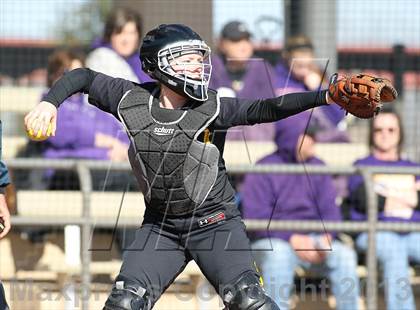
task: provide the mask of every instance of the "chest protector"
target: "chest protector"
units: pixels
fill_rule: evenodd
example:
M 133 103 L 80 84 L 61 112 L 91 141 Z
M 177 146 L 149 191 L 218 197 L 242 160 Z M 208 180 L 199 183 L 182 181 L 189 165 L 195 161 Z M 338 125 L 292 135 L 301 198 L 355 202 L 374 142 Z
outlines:
M 195 104 L 187 110 L 166 110 L 165 112 L 174 114 L 177 119 L 165 122 L 154 118 L 152 114 L 153 93 L 158 90 L 156 84 L 148 83 L 134 88 L 125 95 L 119 104 L 118 113 L 129 135 L 131 142 L 129 153 L 129 159 L 135 175 L 143 190 L 147 206 L 159 212 L 174 215 L 178 215 L 190 213 L 201 205 L 206 198 L 216 181 L 218 170 L 219 151 L 215 145 L 198 141 L 198 137 L 218 115 L 220 103 L 216 92 L 209 90 L 209 99 L 204 102 Z

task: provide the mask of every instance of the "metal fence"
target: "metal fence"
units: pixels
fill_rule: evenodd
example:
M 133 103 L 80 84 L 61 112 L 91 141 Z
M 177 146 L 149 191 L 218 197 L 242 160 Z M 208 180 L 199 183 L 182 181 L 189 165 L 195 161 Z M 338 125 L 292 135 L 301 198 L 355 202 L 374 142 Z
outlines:
M 368 202 L 368 218 L 366 222 L 357 222 L 345 221 L 341 222 L 291 221 L 274 220 L 269 223 L 267 220 L 245 220 L 248 231 L 266 229 L 270 223 L 270 229 L 283 230 L 305 231 L 310 230 L 315 231 L 368 232 L 368 247 L 366 255 L 367 279 L 367 290 L 366 295 L 367 309 L 377 309 L 377 291 L 378 287 L 375 236 L 376 232 L 384 230 L 402 232 L 409 232 L 420 231 L 420 223 L 386 223 L 377 221 L 377 197 L 373 190 L 372 175 L 377 173 L 406 174 L 420 175 L 420 167 L 415 168 L 409 167 L 390 167 L 366 166 L 362 168 L 358 167 L 339 167 L 288 165 L 240 165 L 229 168 L 229 174 L 260 173 L 307 174 L 338 174 L 343 175 L 360 174 L 364 178 Z M 104 221 L 91 218 L 90 208 L 92 189 L 91 171 L 109 169 L 123 171 L 130 171 L 129 164 L 117 164 L 113 163 L 111 169 L 108 161 L 82 161 L 72 160 L 50 161 L 31 159 L 12 159 L 7 162 L 9 168 L 16 170 L 23 169 L 45 169 L 50 168 L 77 171 L 80 182 L 82 196 L 83 210 L 83 218 L 55 217 L 51 219 L 16 216 L 12 217 L 13 226 L 23 226 L 27 225 L 36 226 L 52 226 L 78 225 L 81 229 L 82 252 L 81 257 L 81 280 L 84 288 L 89 288 L 91 284 L 90 266 L 91 260 L 90 241 L 94 226 L 99 227 L 111 227 L 115 226 L 115 221 Z M 121 224 L 128 226 L 139 226 L 138 220 L 124 220 Z M 82 309 L 89 309 L 89 300 L 82 300 Z

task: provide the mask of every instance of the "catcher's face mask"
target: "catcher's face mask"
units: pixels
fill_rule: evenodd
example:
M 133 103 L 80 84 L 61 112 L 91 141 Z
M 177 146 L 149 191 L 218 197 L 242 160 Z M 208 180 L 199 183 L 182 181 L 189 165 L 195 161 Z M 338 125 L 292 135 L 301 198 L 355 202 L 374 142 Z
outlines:
M 208 96 L 207 94 L 208 86 L 210 80 L 212 67 L 210 57 L 210 49 L 203 41 L 193 40 L 194 41 L 176 42 L 178 43 L 166 47 L 158 52 L 158 64 L 159 70 L 172 78 L 167 82 L 171 85 L 171 79 L 175 88 L 182 87 L 183 92 L 188 96 L 196 100 L 203 101 L 207 100 Z

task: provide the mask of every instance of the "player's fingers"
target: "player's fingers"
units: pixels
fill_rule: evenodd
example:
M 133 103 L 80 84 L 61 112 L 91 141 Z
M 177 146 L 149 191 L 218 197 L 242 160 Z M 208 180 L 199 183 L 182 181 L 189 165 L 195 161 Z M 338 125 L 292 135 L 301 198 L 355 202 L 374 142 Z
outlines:
M 39 136 L 44 137 L 45 137 L 47 132 L 48 126 L 49 125 L 45 123 L 45 122 L 44 120 L 41 124 L 39 132 Z
M 24 125 L 26 130 L 28 130 L 28 121 L 31 115 L 31 113 L 29 113 L 25 115 L 24 120 Z
M 56 132 L 57 119 L 57 115 L 54 115 L 51 120 L 51 135 L 54 136 L 55 136 Z
M 39 130 L 42 124 L 41 125 L 42 119 L 42 117 L 40 113 L 36 113 L 33 118 L 31 118 L 29 125 L 30 129 L 32 129 L 35 135 Z
M 9 217 L 2 217 L 3 221 L 4 221 L 3 226 L 4 224 L 4 228 L 3 230 L 0 234 L 0 239 L 1 239 L 5 236 L 6 236 L 8 232 L 9 232 L 11 228 L 10 219 Z
M 34 137 L 35 136 L 37 136 L 39 131 L 40 130 L 42 125 L 42 121 L 41 121 L 40 117 L 38 117 L 34 119 L 30 125 L 31 130 L 32 129 Z
M 42 136 L 46 136 L 47 134 L 48 127 L 50 123 L 53 116 L 50 112 L 46 111 L 42 112 L 37 120 L 38 122 L 37 121 L 38 128 L 36 128 L 37 130 L 33 133 L 36 135 Z
M 24 123 L 25 125 L 29 125 L 29 120 L 34 117 L 35 111 L 33 110 L 31 111 L 25 115 L 24 119 Z
M 41 118 L 40 127 L 40 135 L 42 136 L 46 136 L 47 134 L 47 133 L 51 118 L 45 115 Z
M 33 130 L 33 126 L 34 122 L 38 117 L 39 112 L 33 111 L 26 116 L 24 122 L 25 120 L 25 126 L 27 131 L 32 130 Z

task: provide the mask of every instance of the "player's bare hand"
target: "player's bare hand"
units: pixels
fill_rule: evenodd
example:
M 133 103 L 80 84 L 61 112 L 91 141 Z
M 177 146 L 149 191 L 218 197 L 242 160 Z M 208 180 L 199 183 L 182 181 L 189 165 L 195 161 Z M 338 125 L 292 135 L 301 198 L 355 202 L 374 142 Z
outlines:
M 3 230 L 0 229 L 0 239 L 1 239 L 6 236 L 9 231 L 10 231 L 11 225 L 10 219 L 10 215 L 6 202 L 5 196 L 2 194 L 0 194 L 0 219 L 2 226 L 4 226 Z
M 39 131 L 41 136 L 47 136 L 48 127 L 49 127 L 51 123 L 51 135 L 54 136 L 55 134 L 56 128 L 57 108 L 52 104 L 46 101 L 42 101 L 30 112 L 25 116 L 24 121 L 25 127 L 27 132 L 33 132 L 36 136 Z

